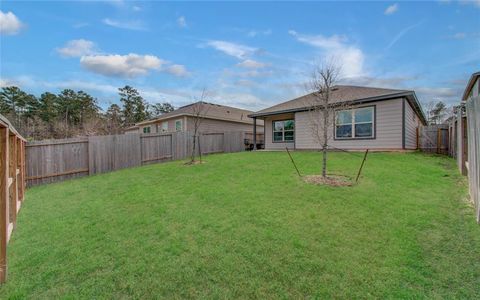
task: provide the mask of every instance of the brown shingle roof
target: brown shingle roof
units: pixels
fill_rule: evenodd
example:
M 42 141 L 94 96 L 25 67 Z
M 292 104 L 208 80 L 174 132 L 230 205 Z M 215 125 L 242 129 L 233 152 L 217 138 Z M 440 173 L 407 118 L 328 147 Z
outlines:
M 331 97 L 330 99 L 331 103 L 348 102 L 375 97 L 389 96 L 397 94 L 407 93 L 407 90 L 401 90 L 378 88 L 352 86 L 338 85 L 332 88 Z M 307 108 L 312 101 L 313 97 L 311 93 L 303 96 L 284 102 L 254 113 L 253 115 L 259 115 L 282 111 L 301 109 Z
M 135 125 L 142 125 L 147 124 L 154 123 L 158 121 L 185 115 L 190 116 L 194 115 L 195 109 L 200 105 L 204 105 L 201 108 L 202 112 L 201 114 L 206 118 L 216 119 L 228 121 L 244 123 L 253 124 L 253 119 L 247 116 L 253 113 L 252 111 L 237 108 L 216 104 L 204 102 L 197 102 L 192 104 L 181 107 L 171 112 L 162 115 L 154 119 L 138 123 Z M 263 121 L 261 125 L 257 120 L 257 125 L 263 126 Z

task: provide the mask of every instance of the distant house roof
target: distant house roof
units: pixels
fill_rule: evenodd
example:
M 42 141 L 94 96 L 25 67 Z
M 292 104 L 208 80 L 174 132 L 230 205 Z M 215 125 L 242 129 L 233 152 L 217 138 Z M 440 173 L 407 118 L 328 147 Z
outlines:
M 380 101 L 405 97 L 410 103 L 424 123 L 426 119 L 420 104 L 414 92 L 415 91 L 391 89 L 342 85 L 337 85 L 332 88 L 331 96 L 330 100 L 332 104 L 344 102 L 351 102 L 355 104 L 376 101 Z M 308 110 L 313 99 L 313 93 L 311 93 L 273 106 L 259 111 L 248 116 L 253 117 L 259 117 L 283 113 L 302 111 Z
M 470 92 L 472 89 L 476 81 L 480 76 L 480 72 L 477 72 L 472 74 L 467 85 L 462 97 L 462 101 L 466 101 Z
M 214 119 L 226 121 L 244 123 L 249 124 L 253 124 L 253 119 L 247 116 L 253 113 L 252 111 L 237 108 L 228 106 L 199 101 L 195 103 L 183 106 L 171 112 L 163 114 L 156 118 L 135 124 L 135 126 L 138 126 L 155 123 L 164 120 L 176 117 L 183 116 L 194 116 L 197 109 L 201 109 L 201 113 L 204 118 Z M 258 120 L 256 125 L 263 126 L 263 122 L 258 122 Z M 202 107 L 198 106 L 202 105 Z

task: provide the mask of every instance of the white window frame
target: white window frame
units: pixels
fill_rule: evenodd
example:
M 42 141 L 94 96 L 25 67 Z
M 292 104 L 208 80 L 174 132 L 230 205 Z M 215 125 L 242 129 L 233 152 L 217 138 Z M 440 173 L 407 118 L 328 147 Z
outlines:
M 179 120 L 175 120 L 175 131 L 182 131 L 183 129 L 183 122 L 180 118 Z M 177 125 L 178 121 L 180 124 L 180 129 L 177 129 Z
M 150 133 L 151 133 L 151 126 L 146 126 L 142 128 L 143 133 L 147 134 Z M 147 131 L 149 132 L 146 132 Z
M 163 132 L 167 132 L 168 130 L 168 121 L 163 121 L 161 125 L 161 131 Z
M 288 143 L 292 142 L 292 144 L 295 140 L 295 120 L 293 119 L 287 119 L 285 120 L 273 120 L 272 123 L 272 142 L 277 143 L 283 143 L 287 142 Z M 291 130 L 285 130 L 284 127 L 284 123 L 288 121 L 292 121 L 293 123 L 293 129 Z M 285 140 L 285 132 L 293 132 L 293 139 L 291 140 Z M 278 122 L 282 122 L 283 124 L 282 129 L 280 130 L 275 130 L 275 123 Z M 275 132 L 281 132 L 282 134 L 282 140 L 275 140 Z
M 376 126 L 375 121 L 375 111 L 376 107 L 374 106 L 367 106 L 365 107 L 361 107 L 343 110 L 339 110 L 335 111 L 334 134 L 336 140 L 340 140 L 363 139 L 374 139 L 376 138 L 375 133 L 376 133 L 375 126 Z M 355 134 L 355 125 L 360 124 L 369 124 L 371 123 L 372 125 L 372 135 L 370 136 L 366 136 L 356 137 Z M 365 109 L 367 108 L 371 109 L 371 122 L 357 122 L 355 121 L 355 117 L 356 111 L 361 109 Z M 352 130 L 352 136 L 350 137 L 337 137 L 337 125 L 350 125 Z M 346 111 L 351 111 L 352 115 L 352 119 L 351 123 L 349 123 L 337 124 L 337 116 L 339 112 L 344 112 Z

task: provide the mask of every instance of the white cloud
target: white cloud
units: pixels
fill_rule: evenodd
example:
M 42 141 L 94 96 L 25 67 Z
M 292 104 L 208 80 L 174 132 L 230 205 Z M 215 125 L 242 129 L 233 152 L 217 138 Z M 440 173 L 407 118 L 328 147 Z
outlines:
M 151 55 L 140 55 L 131 53 L 127 55 L 92 55 L 82 56 L 80 60 L 81 65 L 88 70 L 96 73 L 108 76 L 127 77 L 134 77 L 148 74 L 152 70 L 159 70 L 163 64 L 166 64 L 166 61 L 162 60 L 155 56 Z
M 251 47 L 239 44 L 223 41 L 216 40 L 212 40 L 212 41 L 207 42 L 207 46 L 211 47 L 228 55 L 231 56 L 235 57 L 239 59 L 244 59 L 249 56 L 258 51 L 258 49 Z
M 95 47 L 96 49 L 95 43 L 91 41 L 83 39 L 79 39 L 77 40 L 72 40 L 68 42 L 65 46 L 61 48 L 57 48 L 56 50 L 61 56 L 66 57 L 79 57 L 96 53 Z
M 392 40 L 388 45 L 386 48 L 387 51 L 389 49 L 399 40 L 407 33 L 411 30 L 417 27 L 423 23 L 423 21 L 420 21 L 420 22 L 407 27 L 400 31 Z
M 186 28 L 188 27 L 186 19 L 184 16 L 180 16 L 177 20 L 177 23 L 180 28 Z
M 455 39 L 465 39 L 467 35 L 465 34 L 467 33 L 461 32 L 454 34 L 453 37 Z
M 12 86 L 17 86 L 19 85 L 18 82 L 15 81 L 10 79 L 4 78 L 0 78 L 0 88 Z
M 393 14 L 398 11 L 399 7 L 399 6 L 396 2 L 395 4 L 388 6 L 384 12 L 385 15 L 389 15 Z
M 142 11 L 142 8 L 139 6 L 135 6 L 135 4 L 132 8 L 132 10 L 138 12 L 138 11 Z
M 480 8 L 480 0 L 461 0 L 460 3 L 465 5 L 467 4 L 471 4 L 479 8 Z
M 295 37 L 300 42 L 313 46 L 322 50 L 326 59 L 338 61 L 342 69 L 343 76 L 350 77 L 359 76 L 364 74 L 364 63 L 365 57 L 363 51 L 356 46 L 347 43 L 347 38 L 343 36 L 335 35 L 328 37 L 320 35 L 310 35 L 300 34 L 290 29 L 289 34 Z
M 20 32 L 20 31 L 24 26 L 24 24 L 18 19 L 16 15 L 11 12 L 3 13 L 5 12 L 0 11 L 0 34 L 3 35 L 14 35 Z
M 272 32 L 272 30 L 271 29 L 267 29 L 265 30 L 250 30 L 247 34 L 248 37 L 254 37 L 262 35 L 266 36 L 271 34 Z
M 185 77 L 190 75 L 190 74 L 187 70 L 184 65 L 174 64 L 165 68 L 165 72 L 174 75 L 178 77 Z
M 236 65 L 240 67 L 254 69 L 263 68 L 267 66 L 267 64 L 253 60 L 249 59 L 247 59 L 241 62 Z
M 123 29 L 135 30 L 139 30 L 143 31 L 147 29 L 145 25 L 142 21 L 135 20 L 131 21 L 120 21 L 107 18 L 106 18 L 102 20 L 103 23 L 109 26 L 110 26 Z

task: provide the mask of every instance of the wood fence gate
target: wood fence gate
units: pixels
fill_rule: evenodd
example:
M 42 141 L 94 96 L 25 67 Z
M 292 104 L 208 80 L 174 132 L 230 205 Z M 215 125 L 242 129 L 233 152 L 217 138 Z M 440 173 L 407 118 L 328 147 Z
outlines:
M 447 155 L 449 152 L 449 132 L 448 125 L 428 125 L 420 128 L 419 133 L 419 149 L 425 152 L 432 153 L 443 154 Z

